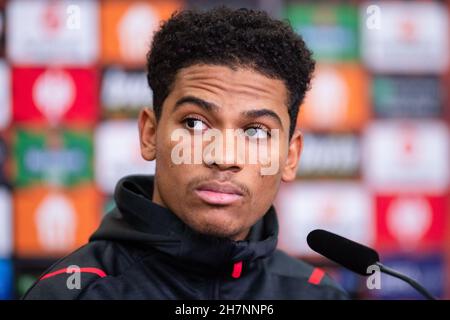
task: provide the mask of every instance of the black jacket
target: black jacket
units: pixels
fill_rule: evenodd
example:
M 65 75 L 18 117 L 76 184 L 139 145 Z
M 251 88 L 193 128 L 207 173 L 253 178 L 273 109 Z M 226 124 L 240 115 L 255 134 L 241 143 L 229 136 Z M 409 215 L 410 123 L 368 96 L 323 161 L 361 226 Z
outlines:
M 51 266 L 25 295 L 23 299 L 344 299 L 348 296 L 322 271 L 287 255 L 276 248 L 278 231 L 278 223 L 273 206 L 262 219 L 255 224 L 246 240 L 238 241 L 202 235 L 192 230 L 167 209 L 152 202 L 153 180 L 152 176 L 130 176 L 122 179 L 118 184 L 115 191 L 116 208 L 107 214 L 98 230 L 91 237 L 89 243 Z M 79 287 L 75 286 L 72 270 L 67 269 L 72 266 L 79 266 Z

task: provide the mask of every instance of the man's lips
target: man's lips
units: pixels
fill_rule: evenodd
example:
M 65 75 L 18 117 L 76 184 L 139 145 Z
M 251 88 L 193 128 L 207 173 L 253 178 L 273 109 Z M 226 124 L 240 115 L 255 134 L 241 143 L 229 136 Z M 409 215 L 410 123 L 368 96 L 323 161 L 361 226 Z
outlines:
M 195 189 L 197 196 L 207 203 L 215 205 L 227 205 L 239 200 L 243 197 L 243 193 L 240 188 L 237 187 L 232 184 L 228 183 L 208 182 L 209 183 L 204 183 Z

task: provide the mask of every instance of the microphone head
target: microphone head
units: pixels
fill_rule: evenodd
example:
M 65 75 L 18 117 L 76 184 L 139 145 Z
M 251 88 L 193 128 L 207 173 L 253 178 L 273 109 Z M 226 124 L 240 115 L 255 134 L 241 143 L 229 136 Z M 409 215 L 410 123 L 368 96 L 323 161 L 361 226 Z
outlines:
M 373 249 L 353 241 L 327 231 L 318 229 L 309 233 L 307 237 L 307 242 L 310 248 L 318 253 L 335 262 L 352 271 L 364 276 L 368 276 L 367 270 L 370 265 L 374 265 L 380 260 L 377 252 Z

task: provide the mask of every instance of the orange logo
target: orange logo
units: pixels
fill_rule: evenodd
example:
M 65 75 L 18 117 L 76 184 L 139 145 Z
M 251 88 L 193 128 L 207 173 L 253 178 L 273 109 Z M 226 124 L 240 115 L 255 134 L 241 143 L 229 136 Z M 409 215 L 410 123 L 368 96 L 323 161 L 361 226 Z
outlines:
M 102 1 L 101 15 L 102 27 L 102 59 L 104 64 L 112 64 L 116 63 L 123 64 L 133 67 L 145 66 L 146 56 L 152 40 L 153 34 L 158 28 L 161 21 L 168 19 L 173 12 L 180 8 L 180 2 L 175 0 L 161 1 L 116 1 Z
M 367 77 L 361 66 L 354 64 L 330 65 L 322 64 L 317 67 L 312 83 L 311 90 L 307 93 L 304 104 L 301 107 L 297 123 L 297 127 L 301 129 L 325 130 L 330 131 L 356 131 L 362 129 L 366 123 L 369 117 L 369 102 Z
M 15 219 L 15 247 L 17 255 L 33 257 L 53 255 L 55 256 L 67 254 L 88 242 L 89 237 L 99 225 L 101 208 L 101 198 L 94 186 L 87 185 L 67 189 L 63 189 L 40 186 L 16 190 L 14 197 Z

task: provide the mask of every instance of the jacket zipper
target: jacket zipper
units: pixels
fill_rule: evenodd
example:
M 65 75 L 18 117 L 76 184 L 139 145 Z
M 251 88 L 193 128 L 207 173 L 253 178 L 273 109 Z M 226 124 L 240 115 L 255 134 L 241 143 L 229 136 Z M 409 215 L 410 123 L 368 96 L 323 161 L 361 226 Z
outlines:
M 214 278 L 213 285 L 213 295 L 212 299 L 215 300 L 219 300 L 219 295 L 220 279 L 221 275 L 219 274 L 218 276 Z
M 241 275 L 243 266 L 243 262 L 242 261 L 238 261 L 233 265 L 233 269 L 231 274 L 229 275 L 222 272 L 218 273 L 213 282 L 213 289 L 212 298 L 213 300 L 217 300 L 219 299 L 219 295 L 220 283 L 221 279 L 225 277 L 230 276 L 235 279 L 238 279 Z

